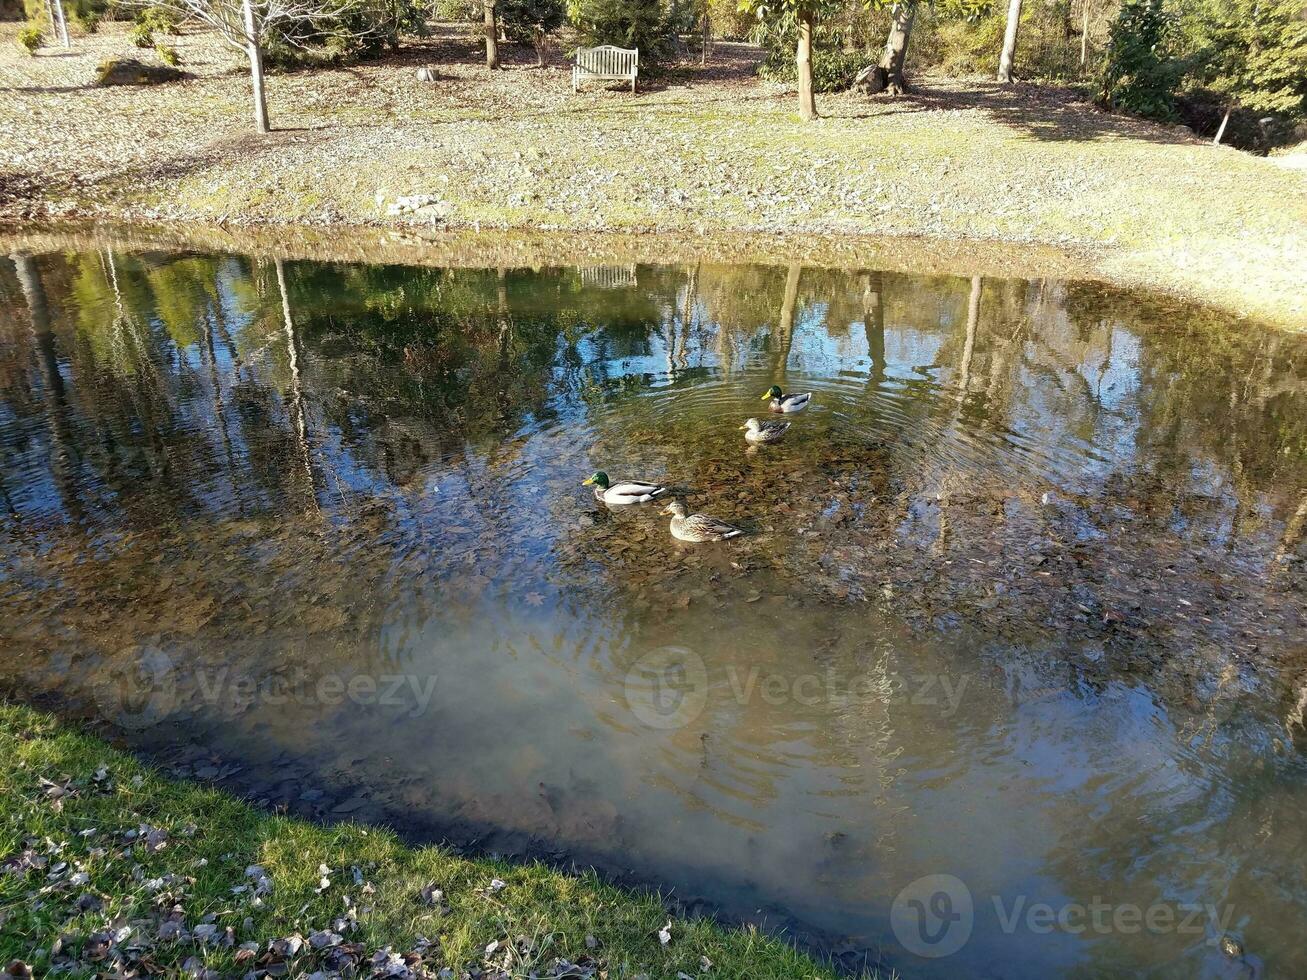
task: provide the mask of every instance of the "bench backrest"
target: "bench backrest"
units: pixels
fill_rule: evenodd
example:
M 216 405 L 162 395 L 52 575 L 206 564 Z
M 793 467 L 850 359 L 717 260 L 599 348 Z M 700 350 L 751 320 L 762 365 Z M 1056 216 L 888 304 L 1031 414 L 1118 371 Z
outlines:
M 576 53 L 576 66 L 589 74 L 606 75 L 616 77 L 626 77 L 632 75 L 638 67 L 638 49 L 625 49 L 610 45 L 604 45 L 592 48 L 577 48 Z

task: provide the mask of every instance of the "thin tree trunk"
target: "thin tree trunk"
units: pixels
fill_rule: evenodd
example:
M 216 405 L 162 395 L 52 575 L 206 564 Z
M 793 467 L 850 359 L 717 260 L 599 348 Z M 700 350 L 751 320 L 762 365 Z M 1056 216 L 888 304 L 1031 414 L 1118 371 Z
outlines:
M 262 54 L 260 44 L 259 28 L 251 0 L 242 0 L 242 5 L 247 55 L 249 59 L 253 89 L 255 129 L 258 134 L 265 134 L 269 132 L 269 126 L 265 92 Z
M 817 115 L 813 90 L 812 65 L 812 18 L 810 14 L 801 13 L 798 20 L 798 38 L 796 52 L 796 64 L 798 84 L 799 112 L 800 118 L 806 122 L 815 119 Z
M 1082 0 L 1082 24 L 1080 54 L 1080 63 L 1082 71 L 1086 65 L 1087 59 L 1087 48 L 1089 28 L 1089 0 Z
M 498 34 L 496 0 L 483 0 L 483 8 L 486 62 L 487 68 L 493 70 L 500 69 L 500 64 L 498 49 Z
M 545 31 L 539 27 L 535 27 L 533 37 L 534 45 L 537 56 L 537 67 L 543 68 L 545 65 L 545 58 L 547 39 Z
M 1013 81 L 1012 72 L 1017 42 L 1019 23 L 1022 6 L 1022 0 L 1009 0 L 1006 25 L 997 78 L 999 82 L 1008 84 Z
M 63 7 L 62 0 L 52 0 L 55 24 L 58 28 L 60 32 L 63 47 L 68 48 L 70 44 L 65 13 Z
M 892 23 L 880 65 L 887 72 L 887 90 L 892 94 L 901 94 L 907 90 L 904 72 L 907 51 L 916 12 L 916 2 L 896 3 L 892 9 Z
M 708 0 L 704 0 L 701 25 L 702 31 L 701 65 L 707 64 L 712 41 L 711 8 Z
M 1213 145 L 1218 146 L 1220 145 L 1230 117 L 1233 107 L 1232 102 L 1226 109 L 1221 122 L 1213 139 Z

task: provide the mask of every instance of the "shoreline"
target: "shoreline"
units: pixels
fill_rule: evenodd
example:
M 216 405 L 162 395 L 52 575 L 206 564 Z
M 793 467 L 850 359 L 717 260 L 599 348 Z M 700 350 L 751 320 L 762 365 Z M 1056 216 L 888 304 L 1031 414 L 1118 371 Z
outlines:
M 1198 140 L 1189 131 L 1101 111 L 1068 88 L 922 76 L 909 94 L 895 99 L 843 93 L 821 96 L 817 122 L 798 123 L 791 94 L 754 76 L 757 48 L 724 42 L 708 67 L 687 66 L 673 78 L 653 80 L 635 96 L 601 89 L 573 95 L 566 64 L 536 68 L 532 52 L 508 45 L 503 71 L 487 72 L 475 40 L 464 25 L 435 24 L 430 38 L 406 40 L 398 53 L 356 65 L 269 76 L 273 133 L 257 138 L 248 129 L 248 83 L 237 56 L 204 31 L 176 37 L 188 80 L 146 88 L 94 86 L 94 68 L 101 58 L 137 54 L 121 24 L 107 24 L 65 53 L 27 57 L 0 25 L 0 84 L 9 96 L 0 110 L 0 221 L 25 228 L 74 220 L 153 230 L 130 233 L 183 243 L 248 238 L 272 248 L 280 236 L 322 255 L 348 230 L 340 249 L 362 256 L 357 238 L 412 237 L 416 246 L 392 251 L 432 263 L 426 252 L 529 256 L 533 262 L 566 263 L 571 255 L 711 256 L 979 273 L 1091 279 L 1166 293 L 1290 330 L 1307 329 L 1307 172 Z M 493 232 L 530 245 L 486 248 L 473 240 Z M 439 66 L 437 83 L 415 83 L 414 67 Z
M 384 974 L 413 980 L 469 974 L 501 978 L 533 966 L 541 976 L 596 977 L 750 976 L 771 980 L 835 980 L 852 974 L 821 963 L 780 936 L 698 915 L 691 916 L 650 889 L 609 884 L 595 871 L 574 865 L 569 872 L 539 860 L 470 856 L 445 844 L 411 844 L 387 827 L 344 818 L 326 824 L 268 812 L 218 787 L 168 777 L 100 736 L 43 711 L 0 698 L 0 786 L 5 792 L 0 818 L 17 845 L 0 856 L 0 899 L 16 901 L 38 887 L 45 901 L 15 905 L 0 936 L 4 962 L 28 965 L 34 974 L 110 962 L 143 965 L 149 975 L 173 967 L 201 976 L 238 975 L 251 969 L 338 973 L 403 961 L 407 971 Z M 114 938 L 120 924 L 130 921 L 130 940 Z
M 1265 329 L 1307 331 L 1307 316 L 1265 317 L 1232 308 L 1196 291 L 1142 272 L 1123 273 L 1113 265 L 1110 250 L 1039 243 L 1006 243 L 916 235 L 810 234 L 723 230 L 691 234 L 671 230 L 560 230 L 525 227 L 440 227 L 376 222 L 300 223 L 289 221 L 90 221 L 11 223 L 0 219 L 0 252 L 106 248 L 196 250 L 283 260 L 480 268 L 603 265 L 672 265 L 708 262 L 780 266 L 794 263 L 815 268 L 862 268 L 904 274 L 1084 281 L 1126 290 L 1142 290 L 1183 303 L 1204 306 Z

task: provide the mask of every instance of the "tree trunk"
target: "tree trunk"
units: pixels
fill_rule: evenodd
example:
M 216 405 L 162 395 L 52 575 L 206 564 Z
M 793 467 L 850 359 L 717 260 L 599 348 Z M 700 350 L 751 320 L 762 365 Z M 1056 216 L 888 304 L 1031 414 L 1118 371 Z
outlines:
M 1082 20 L 1080 54 L 1080 63 L 1082 71 L 1086 65 L 1087 59 L 1087 50 L 1089 27 L 1089 18 L 1090 0 L 1082 0 Z
M 242 5 L 247 55 L 249 59 L 253 89 L 255 129 L 258 134 L 265 134 L 269 132 L 269 126 L 265 92 L 262 56 L 259 37 L 259 29 L 251 0 L 243 0 Z
M 711 9 L 709 0 L 704 0 L 702 15 L 702 34 L 701 65 L 707 64 L 712 42 Z
M 908 91 L 904 75 L 904 68 L 908 46 L 916 12 L 916 3 L 896 3 L 892 9 L 892 23 L 880 65 L 886 71 L 888 80 L 887 91 L 896 95 Z
M 498 51 L 498 34 L 496 0 L 483 0 L 483 6 L 486 64 L 488 69 L 495 70 L 500 68 L 500 63 Z
M 1215 147 L 1220 145 L 1230 117 L 1233 107 L 1233 102 L 1226 109 L 1221 122 L 1212 142 Z
M 66 19 L 64 10 L 62 0 L 52 0 L 52 4 L 54 17 L 54 26 L 58 28 L 61 34 L 62 46 L 66 48 L 70 47 L 70 43 L 69 38 Z
M 534 29 L 533 36 L 534 46 L 537 57 L 537 67 L 543 68 L 545 65 L 545 58 L 547 39 L 547 35 L 543 29 L 538 26 Z
M 798 20 L 798 38 L 796 52 L 796 64 L 798 85 L 799 113 L 801 119 L 806 122 L 815 119 L 817 115 L 813 90 L 812 65 L 812 18 L 810 14 L 800 13 Z
M 1013 80 L 1012 71 L 1018 35 L 1019 22 L 1022 8 L 1022 0 L 1009 0 L 1006 25 L 997 78 L 1000 83 L 1010 84 Z

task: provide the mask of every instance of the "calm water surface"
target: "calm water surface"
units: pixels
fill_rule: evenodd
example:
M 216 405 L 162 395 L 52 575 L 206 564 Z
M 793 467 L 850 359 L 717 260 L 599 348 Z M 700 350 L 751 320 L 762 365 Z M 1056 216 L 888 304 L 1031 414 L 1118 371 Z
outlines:
M 871 958 L 913 976 L 1307 976 L 1307 670 L 1303 561 L 1307 511 L 1307 344 L 1163 299 L 1086 284 L 763 266 L 427 269 L 108 250 L 0 258 L 0 685 L 78 718 L 95 718 L 168 767 L 314 818 L 378 820 L 489 850 L 595 863 L 620 880 L 659 884 L 693 905 L 780 929 L 852 965 Z M 748 526 L 749 536 L 723 545 L 678 545 L 655 508 L 610 512 L 578 484 L 593 470 L 672 483 L 693 507 Z M 737 430 L 770 383 L 815 395 L 783 444 L 750 451 Z M 1228 933 L 1247 951 L 1231 958 L 1217 944 Z

